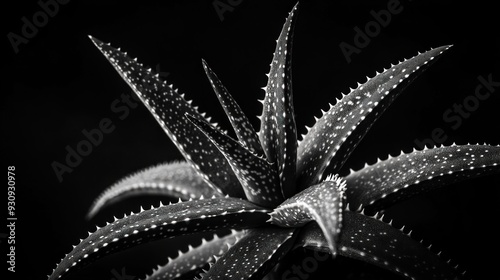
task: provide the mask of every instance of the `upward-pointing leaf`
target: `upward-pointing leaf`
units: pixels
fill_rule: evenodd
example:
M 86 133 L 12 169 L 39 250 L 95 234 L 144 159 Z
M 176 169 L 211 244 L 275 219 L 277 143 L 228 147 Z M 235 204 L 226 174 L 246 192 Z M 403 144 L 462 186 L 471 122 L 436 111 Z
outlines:
M 264 153 L 257 134 L 248 119 L 239 106 L 226 89 L 216 75 L 208 66 L 204 59 L 203 61 L 203 66 L 212 86 L 232 125 L 238 139 L 241 144 L 254 153 L 258 155 L 264 155 Z
M 359 142 L 375 121 L 385 110 L 399 94 L 405 86 L 409 84 L 415 77 L 423 71 L 425 65 L 451 46 L 443 46 L 431 50 L 404 61 L 378 74 L 346 95 L 325 113 L 306 134 L 298 149 L 298 160 L 297 167 L 299 186 L 305 188 L 321 180 L 324 172 L 331 162 L 331 173 L 336 174 Z
M 262 206 L 269 207 L 273 207 L 282 202 L 284 198 L 279 188 L 279 179 L 276 172 L 274 164 L 269 163 L 266 159 L 256 156 L 240 144 L 229 137 L 212 128 L 208 123 L 194 119 L 189 116 L 188 117 L 213 143 L 222 153 L 225 156 L 244 189 L 248 200 Z
M 296 126 L 294 116 L 292 92 L 291 67 L 292 37 L 297 4 L 290 13 L 285 23 L 278 39 L 272 62 L 267 85 L 265 88 L 266 93 L 263 102 L 263 110 L 261 118 L 261 125 L 259 133 L 260 140 L 269 161 L 277 163 L 281 183 L 281 187 L 284 197 L 289 197 L 295 193 L 295 180 L 297 143 Z
M 63 259 L 50 276 L 49 280 L 58 279 L 77 268 L 81 268 L 99 258 L 130 247 L 155 240 L 167 238 L 194 232 L 211 231 L 222 228 L 235 229 L 249 228 L 265 224 L 268 217 L 268 211 L 245 200 L 227 197 L 229 198 L 220 198 L 196 200 L 163 206 L 127 216 L 103 227 L 98 229 L 79 244 Z
M 188 121 L 185 115 L 187 113 L 200 120 L 205 118 L 179 94 L 177 89 L 163 81 L 152 70 L 144 68 L 142 64 L 127 56 L 127 54 L 104 43 L 95 38 L 89 37 L 109 61 L 120 75 L 140 98 L 185 158 L 207 182 L 215 190 L 222 189 L 224 193 L 234 197 L 245 197 L 242 189 L 228 164 L 220 153 L 201 132 L 196 129 L 192 123 Z

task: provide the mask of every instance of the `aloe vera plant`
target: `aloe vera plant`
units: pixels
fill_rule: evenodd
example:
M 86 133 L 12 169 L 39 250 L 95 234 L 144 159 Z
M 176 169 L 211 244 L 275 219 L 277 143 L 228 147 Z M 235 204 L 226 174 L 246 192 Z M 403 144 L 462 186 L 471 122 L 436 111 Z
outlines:
M 414 239 L 403 229 L 398 229 L 383 221 L 378 213 L 394 204 L 423 192 L 434 190 L 464 179 L 500 172 L 500 147 L 485 145 L 456 145 L 428 148 L 398 155 L 341 176 L 338 172 L 371 126 L 408 84 L 450 46 L 434 48 L 385 69 L 345 95 L 328 109 L 302 137 L 297 136 L 293 103 L 291 72 L 292 40 L 297 11 L 297 5 L 289 14 L 278 39 L 262 103 L 261 126 L 257 132 L 221 82 L 204 60 L 203 66 L 210 82 L 231 123 L 238 139 L 233 139 L 196 108 L 172 85 L 123 52 L 93 37 L 92 41 L 143 102 L 187 161 L 154 166 L 127 177 L 105 191 L 95 202 L 88 213 L 91 218 L 107 205 L 128 196 L 149 193 L 180 198 L 179 202 L 152 208 L 118 218 L 93 232 L 64 257 L 48 279 L 61 279 L 102 257 L 146 242 L 198 232 L 216 232 L 222 229 L 233 230 L 229 234 L 208 240 L 158 267 L 145 279 L 175 279 L 199 270 L 201 279 L 278 279 L 284 268 L 280 263 L 294 250 L 301 247 L 359 260 L 382 268 L 409 279 L 461 279 L 462 272 Z

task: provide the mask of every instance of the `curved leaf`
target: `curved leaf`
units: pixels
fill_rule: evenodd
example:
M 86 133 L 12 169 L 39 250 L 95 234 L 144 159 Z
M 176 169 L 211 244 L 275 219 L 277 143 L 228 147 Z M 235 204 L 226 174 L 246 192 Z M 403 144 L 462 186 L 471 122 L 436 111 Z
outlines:
M 60 263 L 49 278 L 51 280 L 66 276 L 68 271 L 72 271 L 94 261 L 99 258 L 124 249 L 154 240 L 168 238 L 189 233 L 214 230 L 222 228 L 240 229 L 253 227 L 264 224 L 268 217 L 268 211 L 245 200 L 227 197 L 228 198 L 218 198 L 188 201 L 147 210 L 118 219 L 90 234 L 86 239 L 81 241 Z
M 425 65 L 451 46 L 442 46 L 418 55 L 393 66 L 372 78 L 346 95 L 333 106 L 312 127 L 301 142 L 298 149 L 298 161 L 297 171 L 299 178 L 299 187 L 305 188 L 320 181 L 326 168 L 332 168 L 331 174 L 337 173 L 356 146 L 374 122 L 385 110 L 406 86 L 419 74 L 423 71 Z
M 239 106 L 226 89 L 218 78 L 216 74 L 212 71 L 204 60 L 202 60 L 206 74 L 226 114 L 229 119 L 238 139 L 241 144 L 253 153 L 262 156 L 264 153 L 257 134 L 248 119 Z
M 195 248 L 190 247 L 187 252 L 183 252 L 179 251 L 178 257 L 171 259 L 169 258 L 168 263 L 158 268 L 144 280 L 151 280 L 174 279 L 178 278 L 191 271 L 201 268 L 209 262 L 215 262 L 215 258 L 220 256 L 224 253 L 241 238 L 245 235 L 245 231 L 233 231 L 232 233 L 223 237 L 219 237 L 214 234 L 213 239 L 209 241 L 203 239 L 201 245 Z
M 261 122 L 259 137 L 267 157 L 270 162 L 277 162 L 283 195 L 286 199 L 295 193 L 295 179 L 296 165 L 297 143 L 296 126 L 294 118 L 292 91 L 291 62 L 293 28 L 294 28 L 297 5 L 297 3 L 289 14 L 278 39 L 271 66 L 267 84 L 265 88 L 266 93 L 263 102 L 263 112 L 260 118 Z
M 310 187 L 296 195 L 288 199 L 275 209 L 271 214 L 270 223 L 285 227 L 297 227 L 302 226 L 309 222 L 314 221 L 318 224 L 327 240 L 331 253 L 335 255 L 337 250 L 336 241 L 340 232 L 342 217 L 342 194 L 345 184 L 340 178 L 335 177 L 321 183 Z
M 105 190 L 93 203 L 87 215 L 88 219 L 92 218 L 95 214 L 108 205 L 122 200 L 131 196 L 151 194 L 179 198 L 185 200 L 203 197 L 221 196 L 221 192 L 216 191 L 207 184 L 187 162 L 174 162 L 172 163 L 167 163 L 147 168 L 126 177 Z
M 163 81 L 150 69 L 145 68 L 134 59 L 130 58 L 127 54 L 104 43 L 95 38 L 89 36 L 94 43 L 142 101 L 186 159 L 214 190 L 222 189 L 224 193 L 234 197 L 244 198 L 244 194 L 238 181 L 231 169 L 218 150 L 186 119 L 185 114 L 188 113 L 198 119 L 205 119 L 194 107 L 179 94 L 177 89 Z
M 202 275 L 203 280 L 221 279 L 232 280 L 240 279 L 242 280 L 259 279 L 268 273 L 281 258 L 289 251 L 293 244 L 295 229 L 289 229 L 274 227 L 263 227 L 249 230 L 247 234 L 224 254 L 210 269 L 207 273 Z
M 265 159 L 253 154 L 247 149 L 240 144 L 224 134 L 211 127 L 208 123 L 192 118 L 188 115 L 189 120 L 193 122 L 213 143 L 221 152 L 225 157 L 229 163 L 241 184 L 248 200 L 262 206 L 269 207 L 273 207 L 282 202 L 284 198 L 279 188 L 279 179 L 273 164 L 270 163 Z
M 366 210 L 371 212 L 383 209 L 403 199 L 466 179 L 494 173 L 500 173 L 500 146 L 476 145 L 466 145 L 458 146 L 452 146 L 421 150 L 416 150 L 408 154 L 404 154 L 381 161 L 351 173 L 345 178 L 347 187 L 346 191 L 347 201 L 352 209 L 356 209 L 362 205 Z
M 455 268 L 405 233 L 377 219 L 349 211 L 345 211 L 342 232 L 340 236 L 338 244 L 339 248 L 339 255 L 363 261 L 380 267 L 410 279 L 420 280 L 439 279 L 461 279 L 461 274 Z M 297 244 L 311 249 L 323 251 L 328 251 L 328 245 L 321 231 L 315 224 L 311 224 L 302 230 L 300 235 L 297 240 Z

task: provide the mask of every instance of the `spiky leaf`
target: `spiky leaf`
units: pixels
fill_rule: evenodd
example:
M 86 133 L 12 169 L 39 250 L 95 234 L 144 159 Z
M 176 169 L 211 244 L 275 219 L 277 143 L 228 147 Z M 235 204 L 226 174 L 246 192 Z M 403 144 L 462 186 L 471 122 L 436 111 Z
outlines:
M 147 194 L 179 198 L 186 200 L 191 198 L 196 199 L 202 197 L 221 196 L 221 192 L 215 190 L 208 185 L 188 163 L 184 162 L 175 162 L 171 163 L 160 164 L 156 166 L 147 168 L 126 177 L 121 180 L 104 191 L 93 203 L 87 215 L 89 219 L 99 212 L 103 207 L 122 200 L 128 197 Z
M 262 156 L 264 153 L 257 134 L 248 119 L 239 106 L 229 93 L 217 76 L 209 67 L 206 62 L 202 59 L 204 69 L 211 84 L 233 128 L 240 143 L 253 153 Z
M 431 50 L 404 61 L 378 74 L 346 95 L 326 112 L 307 133 L 298 148 L 298 164 L 297 169 L 300 187 L 304 188 L 321 180 L 324 172 L 327 167 L 331 168 L 331 173 L 337 173 L 359 142 L 375 121 L 385 110 L 399 94 L 405 86 L 409 84 L 415 77 L 423 71 L 425 65 L 451 46 L 443 46 Z
M 347 188 L 346 192 L 347 200 L 352 209 L 356 209 L 361 205 L 369 212 L 381 210 L 399 201 L 420 193 L 425 192 L 463 180 L 487 174 L 500 173 L 500 146 L 476 145 L 469 145 L 457 146 L 452 146 L 421 150 L 389 158 L 351 173 L 346 178 Z
M 65 276 L 68 271 L 80 268 L 102 257 L 118 251 L 150 241 L 177 236 L 184 234 L 205 231 L 211 231 L 222 228 L 242 229 L 263 225 L 268 218 L 268 211 L 245 200 L 227 197 L 188 201 L 159 207 L 125 217 L 98 229 L 83 240 L 63 259 L 50 276 L 49 280 L 57 279 L 61 276 Z
M 95 38 L 89 37 L 109 61 L 120 75 L 139 97 L 186 159 L 215 190 L 222 189 L 224 193 L 234 197 L 245 197 L 238 181 L 231 169 L 220 153 L 187 119 L 184 115 L 187 113 L 198 119 L 205 119 L 194 107 L 179 94 L 177 89 L 163 81 L 151 69 L 147 69 L 135 60 L 127 56 L 127 54 L 106 44 Z
M 291 62 L 293 29 L 295 22 L 295 17 L 298 3 L 289 14 L 278 39 L 272 62 L 267 84 L 265 88 L 266 93 L 263 102 L 263 109 L 259 134 L 260 140 L 269 161 L 276 162 L 278 167 L 282 191 L 285 198 L 289 197 L 295 193 L 295 179 L 296 163 L 297 143 L 296 126 L 294 116 L 292 92 Z
M 244 280 L 259 279 L 269 272 L 280 259 L 289 251 L 293 244 L 295 229 L 287 229 L 275 227 L 264 227 L 262 228 L 249 230 L 247 234 L 224 254 L 210 269 L 202 278 L 204 280 L 213 280 L 217 279 L 234 280 Z
M 279 188 L 279 179 L 273 164 L 269 163 L 266 159 L 253 154 L 247 149 L 237 142 L 226 135 L 221 133 L 205 122 L 197 120 L 188 116 L 189 120 L 193 122 L 213 143 L 221 152 L 225 156 L 244 189 L 248 200 L 257 204 L 268 207 L 272 207 L 282 202 L 284 199 Z
M 214 234 L 213 239 L 208 241 L 207 242 L 204 238 L 201 245 L 194 248 L 190 247 L 188 251 L 184 252 L 179 251 L 179 253 L 177 257 L 173 259 L 169 259 L 165 265 L 159 267 L 144 280 L 151 280 L 174 279 L 178 278 L 194 270 L 199 269 L 209 262 L 215 262 L 215 258 L 220 256 L 224 253 L 241 238 L 245 235 L 245 231 L 231 231 L 233 232 L 223 237 L 219 237 Z
M 310 187 L 285 201 L 272 212 L 270 222 L 277 225 L 285 227 L 297 227 L 302 226 L 309 222 L 314 221 L 319 225 L 328 243 L 331 253 L 335 254 L 337 250 L 336 241 L 340 232 L 342 217 L 342 193 L 345 187 L 345 183 L 339 178 L 335 177 L 316 185 Z
M 342 231 L 338 242 L 339 250 L 339 255 L 363 261 L 380 267 L 410 279 L 421 280 L 428 280 L 433 279 L 440 280 L 445 279 L 454 280 L 461 279 L 461 274 L 453 267 L 444 260 L 405 233 L 377 219 L 354 212 L 346 211 L 344 214 L 344 219 Z M 300 235 L 297 240 L 297 244 L 316 250 L 324 251 L 328 251 L 328 245 L 321 231 L 315 224 L 311 224 L 302 230 Z

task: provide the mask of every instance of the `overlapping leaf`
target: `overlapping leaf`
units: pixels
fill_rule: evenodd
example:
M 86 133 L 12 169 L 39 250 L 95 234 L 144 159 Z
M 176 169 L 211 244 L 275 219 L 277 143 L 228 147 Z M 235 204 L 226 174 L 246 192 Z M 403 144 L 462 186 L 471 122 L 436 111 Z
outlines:
M 88 213 L 86 218 L 91 218 L 102 208 L 131 196 L 142 195 L 146 194 L 173 197 L 185 200 L 203 197 L 221 196 L 221 191 L 216 191 L 205 182 L 191 166 L 191 165 L 185 162 L 174 162 L 159 165 L 142 170 L 124 178 L 112 186 L 107 189 L 95 200 Z
M 264 153 L 257 134 L 248 119 L 239 106 L 229 93 L 217 76 L 208 66 L 206 62 L 203 59 L 203 66 L 210 82 L 224 110 L 232 125 L 238 139 L 241 144 L 253 153 L 262 156 Z
M 342 217 L 342 195 L 345 185 L 343 181 L 339 178 L 332 178 L 319 184 L 310 187 L 285 201 L 272 212 L 270 222 L 276 225 L 287 227 L 299 227 L 313 221 L 317 223 L 322 231 L 327 241 L 332 254 L 336 254 L 337 248 L 336 241 L 340 232 Z
M 152 193 L 199 199 L 156 208 L 128 216 L 98 229 L 73 249 L 55 269 L 49 280 L 63 278 L 94 260 L 120 250 L 146 242 L 193 232 L 214 231 L 220 228 L 254 228 L 233 246 L 225 246 L 239 238 L 236 234 L 207 241 L 172 260 L 154 272 L 148 279 L 175 278 L 197 269 L 214 260 L 213 255 L 222 255 L 207 273 L 202 273 L 203 279 L 260 279 L 270 272 L 295 243 L 298 227 L 302 227 L 299 245 L 365 261 L 411 279 L 455 279 L 461 277 L 457 271 L 403 232 L 364 214 L 343 211 L 344 181 L 335 176 L 321 181 L 328 166 L 336 173 L 374 122 L 401 92 L 424 68 L 427 64 L 450 46 L 436 48 L 395 65 L 372 78 L 340 100 L 326 112 L 308 132 L 298 148 L 294 118 L 291 67 L 292 38 L 296 14 L 296 5 L 286 20 L 277 42 L 265 91 L 260 129 L 258 136 L 240 108 L 216 76 L 203 61 L 206 73 L 238 137 L 236 142 L 206 121 L 204 117 L 170 85 L 119 50 L 92 38 L 95 44 L 144 103 L 187 160 L 189 164 L 163 165 L 141 172 L 118 183 L 106 191 L 94 204 L 91 215 L 109 203 L 137 193 Z M 347 176 L 347 199 L 353 208 L 362 205 L 376 210 L 418 192 L 466 178 L 499 171 L 500 147 L 466 145 L 420 151 L 379 162 Z M 222 193 L 248 200 L 226 197 Z M 199 200 L 201 196 L 213 198 Z M 272 213 L 267 208 L 276 208 Z
M 339 249 L 339 255 L 363 261 L 383 268 L 410 279 L 421 280 L 440 279 L 448 279 L 452 280 L 461 279 L 462 274 L 444 260 L 405 233 L 377 219 L 354 212 L 345 211 L 342 232 L 338 243 Z M 315 224 L 311 224 L 302 230 L 300 235 L 297 240 L 297 244 L 317 250 L 325 251 L 329 251 L 328 243 L 324 237 L 321 230 Z
M 49 278 L 51 280 L 66 276 L 68 271 L 80 268 L 97 259 L 115 252 L 150 241 L 196 232 L 216 230 L 222 228 L 244 229 L 263 225 L 268 218 L 268 211 L 245 200 L 227 197 L 225 198 L 218 198 L 188 201 L 147 210 L 116 220 L 112 223 L 98 229 L 77 245 L 60 263 Z
M 296 229 L 272 227 L 261 227 L 263 228 L 249 230 L 247 234 L 224 254 L 210 269 L 206 274 L 202 274 L 202 280 L 208 280 L 223 279 L 227 280 L 260 279 L 270 271 L 274 266 L 291 248 L 295 238 L 294 233 Z
M 277 163 L 281 183 L 281 187 L 284 197 L 291 197 L 295 192 L 295 179 L 296 165 L 297 143 L 296 126 L 294 116 L 292 92 L 291 62 L 293 29 L 294 27 L 297 4 L 289 14 L 278 39 L 272 62 L 267 84 L 265 88 L 266 93 L 263 102 L 263 109 L 259 134 L 260 140 L 269 161 Z
M 350 174 L 345 178 L 347 183 L 347 200 L 352 209 L 357 209 L 361 204 L 369 212 L 380 210 L 405 198 L 465 179 L 493 173 L 500 173 L 500 146 L 476 145 L 469 145 L 457 146 L 452 146 L 427 149 L 420 151 L 416 150 L 408 154 L 404 154 L 381 161 Z
M 184 115 L 187 113 L 198 119 L 205 119 L 194 107 L 179 94 L 177 89 L 163 81 L 150 69 L 145 68 L 134 59 L 130 58 L 127 54 L 104 43 L 95 38 L 90 37 L 97 47 L 111 63 L 119 74 L 139 97 L 186 159 L 215 190 L 222 189 L 224 193 L 234 197 L 245 197 L 242 189 L 228 164 L 220 153 L 187 119 Z
M 213 143 L 222 153 L 225 156 L 244 189 L 246 196 L 248 200 L 257 204 L 268 207 L 272 207 L 282 202 L 284 199 L 280 190 L 277 186 L 279 185 L 279 178 L 275 169 L 275 165 L 270 163 L 265 159 L 253 154 L 243 146 L 226 135 L 211 127 L 208 123 L 192 118 L 188 115 L 189 120 L 193 122 Z
M 326 168 L 329 167 L 334 175 L 340 169 L 351 153 L 374 122 L 385 110 L 399 94 L 406 85 L 423 70 L 425 65 L 451 46 L 443 46 L 431 50 L 404 61 L 378 74 L 346 95 L 326 112 L 307 133 L 299 145 L 298 152 L 297 172 L 299 177 L 299 187 L 305 188 L 320 181 Z
M 219 237 L 214 234 L 213 239 L 208 241 L 207 242 L 204 238 L 201 245 L 195 248 L 190 247 L 187 252 L 183 252 L 179 251 L 178 257 L 171 259 L 169 258 L 166 264 L 157 268 L 152 274 L 148 276 L 145 280 L 151 280 L 174 279 L 178 278 L 194 270 L 201 268 L 210 262 L 215 262 L 216 258 L 223 254 L 242 237 L 243 237 L 246 231 L 232 231 L 231 233 L 223 237 Z

